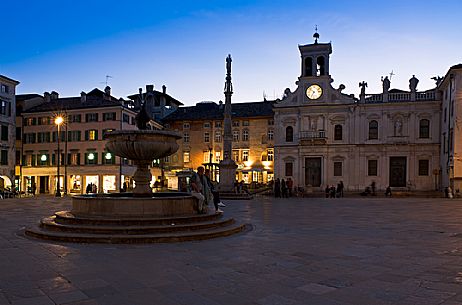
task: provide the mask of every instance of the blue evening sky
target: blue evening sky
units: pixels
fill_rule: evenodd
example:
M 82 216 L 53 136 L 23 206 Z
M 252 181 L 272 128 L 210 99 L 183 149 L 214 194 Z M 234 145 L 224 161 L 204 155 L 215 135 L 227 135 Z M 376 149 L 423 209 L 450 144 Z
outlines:
M 359 94 L 358 82 L 368 81 L 367 93 L 381 92 L 380 77 L 389 74 L 393 69 L 392 88 L 408 89 L 410 79 L 414 73 L 420 81 L 418 89 L 425 90 L 434 87 L 431 77 L 445 74 L 450 66 L 462 62 L 462 1 L 458 0 L 320 1 L 285 0 L 261 1 L 155 1 L 59 0 L 28 1 L 14 0 L 2 4 L 3 43 L 0 53 L 0 73 L 20 81 L 17 93 L 40 93 L 55 90 L 62 96 L 78 96 L 81 91 L 89 91 L 95 87 L 104 88 L 105 76 L 110 75 L 109 83 L 115 96 L 124 97 L 151 83 L 159 90 L 165 83 L 168 93 L 189 106 L 199 101 L 224 99 L 225 58 L 229 52 L 233 58 L 233 102 L 261 101 L 264 91 L 269 99 L 280 97 L 286 87 L 293 89 L 300 72 L 299 44 L 311 43 L 315 24 L 319 26 L 320 42 L 333 42 L 330 71 L 336 88 L 342 83 L 346 85 L 345 93 Z

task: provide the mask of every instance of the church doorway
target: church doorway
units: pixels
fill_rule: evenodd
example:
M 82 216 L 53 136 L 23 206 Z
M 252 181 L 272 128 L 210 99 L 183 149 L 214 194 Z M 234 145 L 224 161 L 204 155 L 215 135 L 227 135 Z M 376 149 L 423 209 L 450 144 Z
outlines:
M 405 157 L 390 157 L 389 183 L 390 187 L 406 187 L 406 178 L 407 158 Z
M 315 157 L 313 158 L 305 158 L 305 183 L 306 185 L 310 185 L 314 187 L 320 187 L 321 185 L 321 157 Z

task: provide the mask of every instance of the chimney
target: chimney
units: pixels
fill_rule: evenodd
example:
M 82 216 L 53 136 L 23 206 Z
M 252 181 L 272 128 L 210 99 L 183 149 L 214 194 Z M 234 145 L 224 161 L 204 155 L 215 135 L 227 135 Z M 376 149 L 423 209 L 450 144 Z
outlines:
M 52 91 L 50 95 L 50 98 L 53 100 L 55 100 L 59 98 L 59 96 L 58 92 L 54 91 Z
M 44 98 L 45 102 L 50 102 L 50 93 L 48 92 L 44 92 Z
M 166 86 L 164 85 L 163 84 L 162 89 L 163 94 L 166 94 Z
M 81 95 L 81 103 L 85 103 L 87 98 L 87 96 L 85 92 L 83 90 L 80 95 Z
M 146 91 L 148 92 L 152 92 L 154 89 L 154 85 L 150 84 L 152 85 L 146 85 Z
M 111 87 L 110 86 L 106 86 L 104 90 L 105 94 L 109 96 L 111 95 Z

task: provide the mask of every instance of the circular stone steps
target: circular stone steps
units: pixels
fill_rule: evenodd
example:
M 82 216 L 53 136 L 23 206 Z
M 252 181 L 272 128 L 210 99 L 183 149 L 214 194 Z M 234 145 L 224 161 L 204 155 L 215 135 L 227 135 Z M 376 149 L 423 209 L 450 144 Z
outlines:
M 223 219 L 223 213 L 159 218 L 115 218 L 79 217 L 67 211 L 61 211 L 50 217 L 43 218 L 37 228 L 29 228 L 24 231 L 27 236 L 48 240 L 64 242 L 95 243 L 159 243 L 201 240 L 232 235 L 245 230 L 246 226 L 242 224 L 237 224 L 233 218 Z

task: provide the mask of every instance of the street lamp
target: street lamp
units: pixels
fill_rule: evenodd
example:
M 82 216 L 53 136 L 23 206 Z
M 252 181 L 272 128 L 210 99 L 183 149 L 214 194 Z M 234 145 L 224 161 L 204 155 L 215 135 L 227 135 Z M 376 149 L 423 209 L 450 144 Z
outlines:
M 57 197 L 61 197 L 60 186 L 60 127 L 64 120 L 63 117 L 59 116 L 57 116 L 54 121 L 54 122 L 57 127 L 57 177 L 56 188 L 56 192 L 55 196 Z

